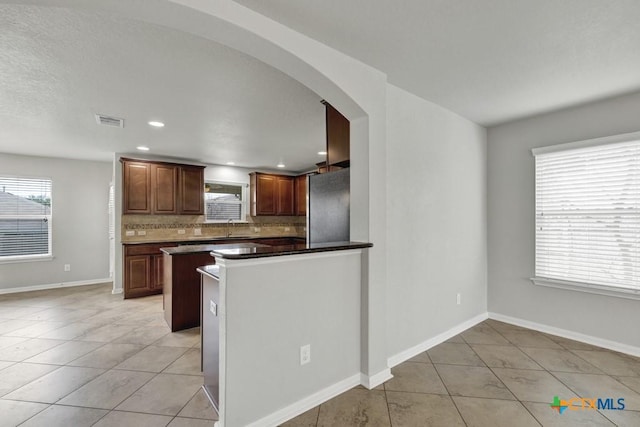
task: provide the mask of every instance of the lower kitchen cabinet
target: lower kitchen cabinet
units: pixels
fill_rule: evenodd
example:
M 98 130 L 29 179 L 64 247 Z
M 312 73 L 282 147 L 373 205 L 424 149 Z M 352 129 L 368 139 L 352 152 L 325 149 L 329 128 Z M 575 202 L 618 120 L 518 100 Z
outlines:
M 124 245 L 124 299 L 140 297 L 162 293 L 164 277 L 163 270 L 163 257 L 160 251 L 160 247 L 172 247 L 177 245 L 170 243 L 162 244 L 146 244 Z

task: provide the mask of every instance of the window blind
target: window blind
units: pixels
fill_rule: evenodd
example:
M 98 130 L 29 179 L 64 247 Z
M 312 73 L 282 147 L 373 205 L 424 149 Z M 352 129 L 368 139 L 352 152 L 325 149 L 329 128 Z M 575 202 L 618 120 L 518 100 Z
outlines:
M 535 271 L 536 277 L 640 292 L 640 140 L 571 150 L 542 153 L 535 156 L 536 190 L 536 230 Z
M 237 221 L 242 220 L 242 205 L 237 201 L 226 201 L 206 200 L 206 221 L 226 221 L 230 219 Z
M 46 256 L 51 254 L 51 180 L 47 179 L 8 177 L 0 177 L 0 260 L 3 260 L 33 256 Z

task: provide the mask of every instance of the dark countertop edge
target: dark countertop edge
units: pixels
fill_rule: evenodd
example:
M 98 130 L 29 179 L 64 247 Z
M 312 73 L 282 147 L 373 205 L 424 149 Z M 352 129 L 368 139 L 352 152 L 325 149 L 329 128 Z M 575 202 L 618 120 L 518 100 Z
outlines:
M 205 266 L 201 266 L 196 269 L 199 273 L 212 277 L 216 279 L 219 279 L 219 266 L 217 265 L 207 265 Z
M 202 239 L 182 240 L 173 241 L 173 240 L 146 241 L 142 242 L 121 242 L 122 245 L 128 245 L 159 244 L 195 244 L 193 245 L 202 244 L 207 244 L 204 242 L 212 242 L 228 240 L 235 240 L 239 241 L 246 240 L 277 239 L 277 238 L 298 239 L 305 240 L 305 237 L 293 236 L 263 236 L 253 237 L 249 236 L 235 237 L 218 237 Z
M 237 260 L 292 255 L 324 252 L 349 250 L 354 249 L 364 249 L 373 247 L 373 243 L 357 242 L 335 242 L 337 243 L 317 244 L 322 246 L 299 248 L 291 248 L 292 245 L 282 246 L 272 246 L 266 249 L 262 249 L 258 252 L 250 253 L 225 253 L 225 250 L 215 251 L 210 252 L 212 256 L 227 259 Z

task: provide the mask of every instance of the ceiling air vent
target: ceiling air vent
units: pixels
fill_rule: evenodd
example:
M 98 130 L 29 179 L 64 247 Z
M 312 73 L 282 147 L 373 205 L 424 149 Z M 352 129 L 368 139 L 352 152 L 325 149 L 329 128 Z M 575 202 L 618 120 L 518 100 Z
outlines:
M 124 119 L 117 118 L 99 114 L 95 114 L 96 121 L 98 124 L 107 126 L 123 128 L 124 126 Z

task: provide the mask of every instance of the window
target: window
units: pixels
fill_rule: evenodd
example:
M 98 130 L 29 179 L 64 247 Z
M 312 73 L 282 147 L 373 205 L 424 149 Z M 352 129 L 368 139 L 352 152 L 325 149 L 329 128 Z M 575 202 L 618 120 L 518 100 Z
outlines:
M 10 177 L 0 176 L 0 261 L 27 260 L 34 258 L 51 257 L 51 220 L 52 216 L 51 205 L 51 194 L 52 184 L 50 179 Z
M 591 292 L 625 296 L 633 298 L 640 297 L 640 135 L 634 134 L 635 139 L 616 137 L 532 150 L 535 156 L 536 184 L 536 222 L 535 283 L 570 288 L 585 288 Z
M 245 221 L 246 217 L 246 184 L 215 182 L 205 182 L 205 216 L 207 222 L 227 222 L 230 218 L 234 221 Z

